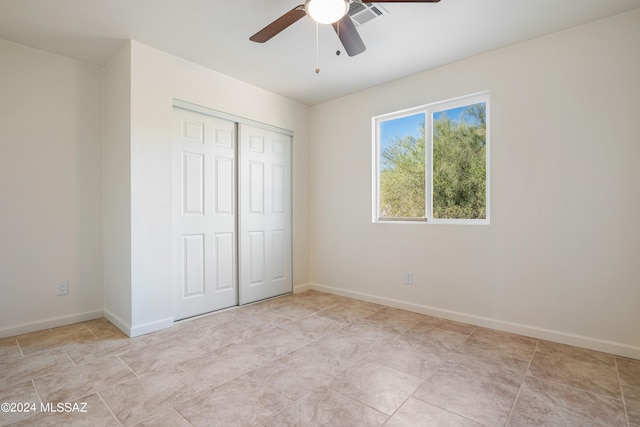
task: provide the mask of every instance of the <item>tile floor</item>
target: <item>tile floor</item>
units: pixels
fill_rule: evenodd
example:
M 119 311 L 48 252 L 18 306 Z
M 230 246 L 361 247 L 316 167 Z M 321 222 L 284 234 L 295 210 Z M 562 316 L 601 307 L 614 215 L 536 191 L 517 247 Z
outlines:
M 169 329 L 130 340 L 105 319 L 96 320 L 0 340 L 0 402 L 12 402 L 14 411 L 25 406 L 35 412 L 0 412 L 0 425 L 175 426 L 478 426 L 640 426 L 640 361 L 491 330 L 314 291 L 308 291 L 181 322 Z

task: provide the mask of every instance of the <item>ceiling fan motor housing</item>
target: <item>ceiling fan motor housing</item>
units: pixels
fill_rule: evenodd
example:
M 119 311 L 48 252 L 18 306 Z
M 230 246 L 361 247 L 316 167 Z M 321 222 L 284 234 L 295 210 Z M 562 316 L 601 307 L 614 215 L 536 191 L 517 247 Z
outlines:
M 321 24 L 331 24 L 336 22 L 346 15 L 349 10 L 349 4 L 348 0 L 306 0 L 305 5 L 305 12 L 315 21 Z

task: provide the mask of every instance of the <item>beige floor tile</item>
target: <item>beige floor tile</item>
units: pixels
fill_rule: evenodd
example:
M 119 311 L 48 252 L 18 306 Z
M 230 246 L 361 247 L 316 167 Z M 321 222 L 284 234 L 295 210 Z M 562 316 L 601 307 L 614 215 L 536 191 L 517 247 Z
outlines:
M 218 325 L 212 328 L 205 328 L 206 335 L 197 340 L 189 340 L 207 352 L 232 344 L 238 344 L 245 340 L 254 338 L 275 327 L 275 324 L 268 322 L 257 322 L 255 318 L 246 316 L 236 320 Z
M 367 363 L 360 366 L 347 369 L 335 377 L 329 384 L 330 388 L 388 415 L 393 414 L 402 404 L 422 383 L 423 379 L 377 363 Z
M 249 320 L 254 323 L 261 324 L 264 326 L 268 325 L 270 327 L 281 327 L 281 325 L 287 322 L 291 322 L 292 319 L 281 314 L 279 310 L 275 309 L 261 312 L 248 312 L 244 314 L 242 318 Z M 301 319 L 304 319 L 310 316 L 302 316 Z
M 32 381 L 27 381 L 0 389 L 0 403 L 7 403 L 11 405 L 7 410 L 0 411 L 0 426 L 8 425 L 29 417 L 35 413 L 34 411 L 40 409 L 40 399 L 35 389 Z M 27 406 L 27 410 L 23 409 L 23 405 Z M 33 410 L 31 405 L 35 405 L 35 410 Z
M 257 425 L 282 409 L 291 403 L 288 399 L 267 387 L 252 381 L 246 377 L 232 381 L 180 404 L 174 408 L 189 422 L 195 426 L 204 426 L 208 427 L 219 426 L 248 426 Z
M 197 357 L 181 363 L 180 366 L 204 384 L 212 388 L 219 386 L 265 364 L 269 359 L 250 350 L 238 345 L 233 344 L 219 349 L 211 353 L 205 353 Z
M 141 348 L 117 355 L 126 365 L 138 375 L 142 375 L 167 368 L 196 357 L 200 356 L 205 353 L 202 349 L 184 338 L 168 341 L 159 341 Z
M 504 356 L 529 361 L 532 357 L 536 346 L 537 340 L 532 338 L 525 337 L 518 335 L 481 328 L 477 328 L 456 352 L 472 355 Z
M 248 373 L 247 376 L 257 383 L 263 384 L 277 391 L 290 400 L 297 400 L 314 389 L 328 383 L 340 370 L 336 365 L 330 363 L 324 358 L 312 352 L 294 352 L 282 358 L 272 361 L 265 365 Z
M 239 309 L 243 311 L 247 309 L 250 309 L 254 311 L 268 311 L 276 309 L 280 307 L 297 301 L 297 298 L 292 295 L 286 295 L 282 296 L 273 298 L 267 300 L 254 303 L 247 306 L 240 307 Z
M 482 427 L 482 425 L 476 422 L 452 413 L 440 408 L 414 398 L 409 398 L 403 405 L 383 426 L 388 427 Z
M 106 357 L 78 366 L 69 366 L 55 371 L 47 375 L 35 379 L 34 382 L 37 390 L 43 402 L 69 402 L 80 397 L 92 394 L 114 386 L 126 381 L 137 377 L 121 360 L 114 356 Z
M 174 323 L 174 326 L 184 325 L 187 326 L 196 323 L 199 327 L 208 328 L 215 327 L 224 323 L 233 322 L 243 318 L 246 315 L 243 311 L 249 306 L 244 306 L 242 307 L 233 307 L 205 314 L 192 318 L 185 319 Z
M 80 323 L 87 327 L 97 338 L 104 339 L 124 339 L 129 337 L 125 334 L 105 318 L 101 318 Z
M 320 310 L 313 306 L 309 305 L 299 302 L 291 302 L 286 304 L 282 304 L 276 308 L 271 310 L 279 315 L 287 318 L 291 320 L 298 320 L 305 317 L 312 315 Z
M 25 356 L 45 350 L 63 346 L 69 344 L 96 340 L 96 336 L 84 325 L 80 323 L 21 335 L 16 337 L 22 351 Z
M 380 310 L 379 306 L 373 305 L 359 304 L 348 302 L 343 302 L 329 307 L 316 313 L 315 315 L 340 322 L 350 323 L 368 316 Z
M 640 360 L 630 359 L 628 358 L 616 357 L 616 363 L 620 376 L 620 380 L 623 385 L 640 388 Z
M 294 294 L 295 301 L 301 303 L 310 305 L 319 309 L 320 310 L 327 308 L 333 305 L 349 301 L 350 299 L 336 295 L 335 295 L 311 290 L 303 292 Z
M 64 405 L 60 408 L 55 405 L 50 406 L 50 410 L 43 411 L 12 425 L 16 426 L 41 427 L 57 427 L 62 426 L 85 427 L 117 427 L 121 426 L 97 394 L 83 397 L 74 402 L 61 402 Z M 71 406 L 63 406 L 67 403 Z
M 558 383 L 526 377 L 509 421 L 510 426 L 599 426 L 606 427 L 623 426 L 627 424 L 623 406 L 620 400 L 607 397 Z
M 216 329 L 219 325 L 228 322 L 223 322 L 213 325 L 206 322 L 205 318 L 200 319 L 196 319 L 185 322 L 175 322 L 173 327 L 139 337 L 135 338 L 137 340 L 139 339 L 148 345 L 153 345 L 162 343 L 166 344 L 176 341 L 188 341 L 196 344 L 201 340 L 207 337 L 210 332 Z
M 601 362 L 585 361 L 557 356 L 536 352 L 531 363 L 528 375 L 539 379 L 557 382 L 585 390 L 615 398 L 620 399 L 620 386 L 614 362 Z
M 190 423 L 180 414 L 173 408 L 163 411 L 158 414 L 136 424 L 135 423 L 135 427 L 192 427 L 192 424 Z
M 426 353 L 431 353 L 440 356 L 446 356 L 460 346 L 469 336 L 470 332 L 468 334 L 446 329 L 442 329 L 429 324 L 421 323 L 403 332 L 399 337 L 400 341 L 407 343 L 414 349 Z
M 264 313 L 272 309 L 273 307 L 266 305 L 266 301 L 262 301 L 258 302 L 245 305 L 232 308 L 232 309 L 227 310 L 241 317 L 248 316 L 259 316 Z M 211 313 L 211 317 L 217 315 L 218 313 Z
M 475 331 L 477 327 L 473 325 L 469 324 L 441 318 L 430 316 L 424 316 L 420 323 L 422 325 L 426 325 L 460 333 L 460 334 L 469 335 Z
M 365 319 L 361 319 L 349 324 L 332 335 L 357 342 L 362 342 L 374 346 L 379 345 L 391 339 L 394 339 L 399 335 L 391 329 L 380 328 L 374 324 L 369 322 Z
M 295 334 L 301 335 L 312 340 L 317 340 L 333 332 L 336 332 L 346 326 L 347 324 L 313 315 L 294 321 L 288 320 L 280 324 L 280 327 Z
M 378 344 L 372 344 L 370 338 L 364 337 L 338 335 L 338 333 L 330 334 L 296 351 L 296 353 L 307 354 L 316 359 L 324 361 L 341 368 L 345 368 L 357 364 L 366 359 L 371 357 L 371 353 L 377 348 Z
M 384 308 L 366 317 L 365 320 L 383 329 L 387 329 L 399 334 L 400 333 L 416 325 L 425 319 L 424 315 L 394 308 Z
M 426 353 L 413 349 L 408 343 L 394 339 L 388 340 L 374 348 L 368 355 L 366 362 L 376 362 L 409 374 L 424 379 L 430 378 L 446 360 L 445 356 L 430 353 Z
M 202 396 L 207 388 L 185 371 L 176 367 L 160 371 L 156 371 L 135 379 L 119 384 L 100 393 L 105 402 L 123 426 L 130 426 L 154 416 L 163 411 L 180 404 L 192 401 L 198 396 Z
M 517 395 L 528 362 L 512 358 L 503 357 L 492 360 L 485 358 L 480 359 L 466 355 L 455 354 L 447 360 L 443 366 L 414 393 L 414 397 L 465 417 L 489 426 L 495 426 L 504 425 Z
M 568 358 L 587 362 L 598 363 L 613 364 L 614 360 L 614 356 L 610 354 L 595 351 L 591 350 L 543 340 L 540 340 L 536 350 L 537 352 L 564 358 Z
M 21 357 L 22 355 L 20 351 L 17 340 L 14 338 L 8 338 L 4 339 L 0 339 L 0 363 L 6 360 L 14 358 Z
M 66 344 L 63 348 L 75 364 L 81 365 L 85 363 L 91 362 L 104 357 L 116 355 L 143 348 L 147 345 L 142 339 L 137 338 L 133 339 L 126 337 L 125 338 L 119 337 L 118 338 L 112 337 L 77 343 Z
M 239 344 L 244 347 L 269 359 L 277 358 L 296 350 L 311 342 L 310 338 L 295 334 L 282 328 L 277 327 L 263 332 L 260 335 L 243 340 Z
M 380 426 L 386 421 L 387 416 L 361 403 L 349 398 L 326 387 L 320 387 L 304 397 L 294 404 L 286 408 L 279 413 L 269 418 L 262 423 L 264 427 L 308 426 L 357 427 Z
M 632 387 L 627 386 L 623 385 L 622 390 L 625 402 L 627 414 L 629 419 L 629 422 L 632 423 L 640 424 L 640 388 Z
M 2 369 L 0 369 L 0 388 L 2 388 L 43 376 L 62 368 L 66 366 L 72 366 L 73 364 L 62 348 L 58 348 L 44 351 L 24 357 L 10 359 L 2 363 Z

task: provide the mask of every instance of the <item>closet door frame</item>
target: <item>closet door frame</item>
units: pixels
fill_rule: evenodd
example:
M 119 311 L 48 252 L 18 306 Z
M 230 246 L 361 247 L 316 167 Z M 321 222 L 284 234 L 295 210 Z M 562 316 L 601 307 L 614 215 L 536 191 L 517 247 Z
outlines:
M 173 99 L 173 106 L 179 108 L 190 111 L 203 114 L 222 119 L 235 122 L 238 124 L 243 124 L 256 127 L 275 132 L 292 137 L 294 136 L 294 132 L 286 129 L 260 122 L 238 116 L 188 102 L 176 99 Z
M 293 179 L 293 166 L 292 162 L 293 154 L 293 140 L 294 132 L 286 129 L 252 120 L 199 105 L 177 99 L 173 99 L 173 107 L 237 123 L 235 128 L 239 130 L 242 124 L 277 133 L 291 138 L 291 161 L 290 166 L 291 179 Z M 239 181 L 240 169 L 240 132 L 236 132 L 235 136 L 236 162 L 236 189 L 237 193 L 235 197 L 236 225 L 236 275 L 236 287 L 238 294 L 237 296 L 238 306 L 243 304 L 241 296 L 240 282 L 242 263 L 240 248 L 241 233 L 240 214 L 240 185 Z M 291 208 L 289 223 L 290 228 L 289 241 L 292 256 L 293 252 L 293 220 L 292 216 L 293 212 Z M 293 261 L 291 258 L 289 274 L 291 278 L 291 293 L 293 290 Z M 292 194 L 289 193 L 290 203 L 292 203 Z M 292 191 L 292 184 L 289 189 Z

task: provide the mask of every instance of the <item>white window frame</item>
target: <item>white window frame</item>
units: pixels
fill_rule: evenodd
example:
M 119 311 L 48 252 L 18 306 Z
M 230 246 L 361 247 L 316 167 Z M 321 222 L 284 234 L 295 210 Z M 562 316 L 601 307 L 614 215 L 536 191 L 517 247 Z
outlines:
M 490 102 L 490 95 L 487 91 L 469 95 L 380 115 L 372 117 L 372 222 L 387 224 L 441 224 L 464 225 L 490 225 Z M 485 102 L 486 109 L 486 218 L 480 219 L 451 219 L 433 218 L 433 181 L 432 177 L 433 137 L 432 115 L 438 112 Z M 380 123 L 407 116 L 414 115 L 420 113 L 425 113 L 425 152 L 426 206 L 426 218 L 382 218 L 380 216 Z

